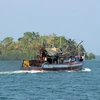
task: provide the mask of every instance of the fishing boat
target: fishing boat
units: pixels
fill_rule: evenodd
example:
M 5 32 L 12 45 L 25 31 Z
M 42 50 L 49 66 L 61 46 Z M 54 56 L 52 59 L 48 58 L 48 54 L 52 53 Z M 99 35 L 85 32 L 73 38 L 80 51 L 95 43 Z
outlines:
M 47 58 L 47 61 L 43 62 L 40 61 L 42 60 L 23 60 L 23 61 L 22 65 L 21 70 L 27 70 L 32 71 L 30 70 L 39 71 L 68 71 L 72 70 L 77 71 L 81 70 L 83 65 L 83 61 L 77 61 L 79 62 L 74 61 L 70 61 L 66 60 L 61 61 L 60 58 L 58 62 L 55 61 L 55 58 L 51 57 L 52 58 Z
M 48 54 L 48 50 L 47 50 L 43 47 L 42 46 L 39 50 L 39 55 L 38 53 L 37 59 L 32 60 L 28 60 L 28 59 L 23 60 L 21 68 L 21 70 L 28 70 L 43 71 L 66 71 L 73 70 L 77 71 L 82 69 L 83 63 L 83 58 L 78 56 L 72 57 L 73 56 L 69 57 L 67 57 L 65 56 L 67 55 L 62 53 L 62 49 L 60 47 L 59 51 L 58 51 L 54 54 L 52 54 L 52 56 Z M 70 60 L 67 59 L 71 58 L 70 59 Z

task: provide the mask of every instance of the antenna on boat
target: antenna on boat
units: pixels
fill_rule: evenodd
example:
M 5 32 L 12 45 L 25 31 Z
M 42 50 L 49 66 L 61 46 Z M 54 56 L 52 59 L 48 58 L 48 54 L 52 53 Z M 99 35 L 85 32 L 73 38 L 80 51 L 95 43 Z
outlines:
M 60 42 L 60 48 L 62 48 L 62 42 L 61 38 L 62 34 L 59 34 Z
M 61 47 L 61 35 L 60 37 L 60 49 Z

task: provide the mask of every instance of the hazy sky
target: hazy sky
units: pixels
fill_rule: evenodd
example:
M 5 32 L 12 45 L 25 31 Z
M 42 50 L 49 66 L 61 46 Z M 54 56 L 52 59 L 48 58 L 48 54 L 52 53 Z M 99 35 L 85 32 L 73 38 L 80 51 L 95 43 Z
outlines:
M 6 37 L 13 37 L 15 41 L 16 40 L 24 35 L 22 34 L 28 31 L 31 32 L 38 32 L 42 35 L 48 34 L 52 33 L 61 34 L 67 38 L 75 39 L 78 43 L 79 42 L 83 39 L 83 43 L 82 43 L 87 52 L 91 52 L 97 55 L 100 55 L 100 47 L 99 43 L 100 39 L 100 0 L 0 0 L 0 40 L 2 40 Z

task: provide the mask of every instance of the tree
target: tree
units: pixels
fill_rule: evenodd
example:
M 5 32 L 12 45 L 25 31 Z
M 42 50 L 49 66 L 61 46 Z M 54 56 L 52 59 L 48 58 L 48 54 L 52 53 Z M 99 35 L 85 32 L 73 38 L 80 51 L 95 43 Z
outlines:
M 1 42 L 4 46 L 8 46 L 13 42 L 13 38 L 11 37 L 7 37 L 2 41 Z
M 88 59 L 91 60 L 91 59 L 95 59 L 95 55 L 93 53 L 89 53 L 88 55 Z
M 63 36 L 58 36 L 54 33 L 51 34 L 46 36 L 47 35 L 43 36 L 42 36 L 38 33 L 40 32 L 25 32 L 23 36 L 24 37 L 20 37 L 17 42 L 14 42 L 12 37 L 7 37 L 2 41 L 0 43 L 0 59 L 3 60 L 16 60 L 20 59 L 18 60 L 28 59 L 36 57 L 37 50 L 38 50 L 40 46 L 43 46 L 47 48 L 54 47 L 60 48 L 61 47 L 65 55 L 66 54 L 68 56 L 76 56 L 74 55 L 78 53 L 78 48 L 79 46 L 79 50 L 82 55 L 84 55 L 84 52 L 86 56 L 87 54 L 87 53 L 84 48 L 83 45 L 76 46 L 78 45 L 75 41 L 71 39 L 67 39 Z M 95 55 L 91 53 L 88 56 L 89 59 L 94 59 L 95 57 Z

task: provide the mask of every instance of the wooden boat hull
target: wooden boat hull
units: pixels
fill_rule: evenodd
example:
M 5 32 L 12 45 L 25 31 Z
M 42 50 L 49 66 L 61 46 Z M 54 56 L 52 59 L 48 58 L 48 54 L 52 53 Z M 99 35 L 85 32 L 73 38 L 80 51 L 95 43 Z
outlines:
M 44 64 L 42 67 L 43 70 L 50 71 L 68 71 L 73 70 L 77 71 L 82 69 L 83 63 L 79 63 L 75 64 Z
M 72 70 L 77 71 L 82 69 L 82 67 L 80 66 L 75 66 L 77 67 L 72 67 L 60 68 L 43 68 L 43 70 L 48 71 L 71 71 Z
M 43 71 L 42 67 L 38 67 L 33 66 L 29 67 L 21 67 L 21 70 L 25 70 L 32 71 L 32 70 L 37 71 Z
M 77 71 L 82 69 L 83 63 L 84 62 L 76 63 L 73 62 L 71 63 L 58 64 L 54 64 L 42 63 L 42 64 L 38 66 L 34 66 L 33 64 L 30 66 L 23 66 L 22 65 L 21 70 L 27 70 L 32 71 L 30 70 L 39 71 L 65 71 L 69 70 L 67 71 L 73 70 Z M 25 63 L 26 63 L 26 62 L 25 61 Z

